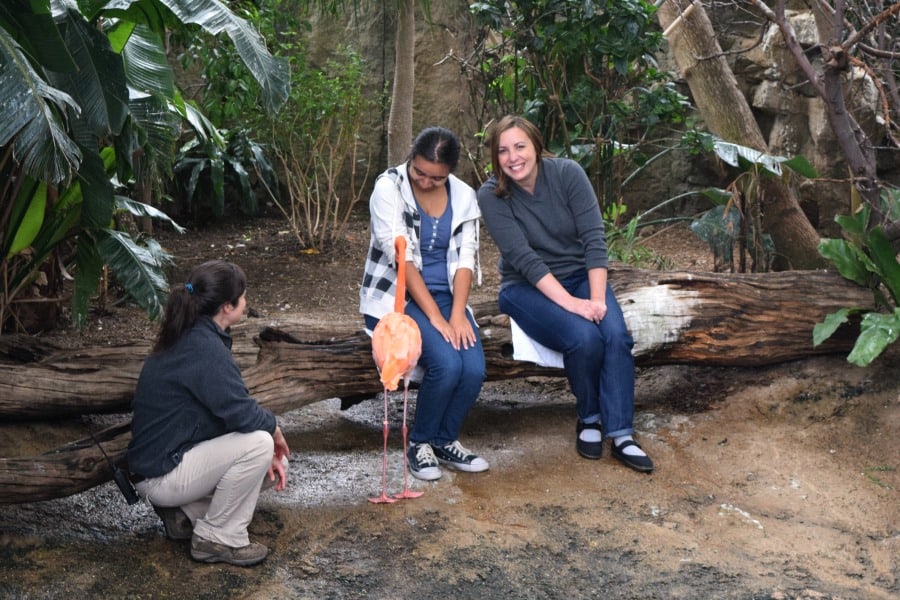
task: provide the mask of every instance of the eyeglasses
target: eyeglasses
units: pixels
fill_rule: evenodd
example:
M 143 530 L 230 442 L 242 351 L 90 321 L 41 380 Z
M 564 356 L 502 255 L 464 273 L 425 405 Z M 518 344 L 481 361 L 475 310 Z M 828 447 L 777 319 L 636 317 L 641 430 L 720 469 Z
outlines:
M 443 182 L 448 179 L 448 175 L 440 176 L 436 176 L 430 175 L 424 172 L 416 166 L 411 162 L 408 162 L 408 166 L 413 172 L 417 178 L 430 180 L 434 183 L 439 184 Z

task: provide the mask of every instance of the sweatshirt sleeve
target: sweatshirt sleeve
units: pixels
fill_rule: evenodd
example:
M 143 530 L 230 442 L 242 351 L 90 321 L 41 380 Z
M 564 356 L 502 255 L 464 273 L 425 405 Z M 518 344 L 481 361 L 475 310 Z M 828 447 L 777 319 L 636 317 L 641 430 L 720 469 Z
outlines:
M 452 192 L 463 196 L 464 204 L 467 208 L 466 217 L 462 224 L 462 242 L 459 251 L 459 259 L 458 268 L 466 268 L 474 272 L 476 267 L 479 240 L 478 231 L 480 213 L 475 192 L 472 188 L 461 182 L 460 190 Z
M 407 226 L 404 215 L 404 203 L 398 186 L 404 184 L 402 179 L 397 180 L 386 174 L 382 174 L 376 181 L 369 203 L 371 227 L 376 246 L 387 257 L 390 264 L 396 264 L 394 240 L 397 235 L 406 235 L 407 241 L 406 261 L 414 261 L 415 251 L 415 241 L 407 232 Z

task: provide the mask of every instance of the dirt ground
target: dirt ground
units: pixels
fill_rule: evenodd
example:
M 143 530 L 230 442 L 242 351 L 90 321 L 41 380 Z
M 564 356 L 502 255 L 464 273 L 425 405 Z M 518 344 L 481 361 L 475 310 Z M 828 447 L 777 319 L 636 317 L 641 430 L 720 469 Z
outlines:
M 841 356 L 826 356 L 761 368 L 661 367 L 640 369 L 637 375 L 637 435 L 658 466 L 651 476 L 631 471 L 609 457 L 589 462 L 576 455 L 574 401 L 561 379 L 546 378 L 487 383 L 464 428 L 462 442 L 488 459 L 492 468 L 482 475 L 446 471 L 436 483 L 411 482 L 425 496 L 388 505 L 371 505 L 366 498 L 380 491 L 382 401 L 373 398 L 342 412 L 337 399 L 323 401 L 279 417 L 293 453 L 286 492 L 264 492 L 250 530 L 252 538 L 271 547 L 269 559 L 253 568 L 197 564 L 189 559 L 187 543 L 166 540 L 158 517 L 143 503 L 128 507 L 112 483 L 69 498 L 0 508 L 0 598 L 459 598 L 561 598 L 884 599 L 900 597 L 900 352 L 895 348 L 867 369 L 852 366 Z M 357 288 L 367 235 L 364 222 L 354 223 L 333 252 L 301 254 L 279 220 L 261 219 L 243 224 L 229 223 L 179 236 L 164 232 L 159 237 L 177 259 L 173 280 L 207 257 L 228 257 L 244 267 L 249 277 L 250 327 L 286 313 L 299 312 L 356 322 Z M 93 317 L 87 332 L 58 331 L 74 344 L 112 343 L 155 334 L 135 308 L 122 303 Z M 2 424 L 0 442 L 6 451 L 38 453 L 84 435 L 84 428 L 116 417 L 96 417 L 48 428 L 31 424 Z M 686 230 L 671 230 L 654 237 L 649 244 L 684 270 L 710 269 L 711 259 Z M 390 492 L 403 487 L 399 402 L 391 403 Z M 496 294 L 495 249 L 487 238 L 483 242 L 484 286 L 475 292 L 475 301 Z

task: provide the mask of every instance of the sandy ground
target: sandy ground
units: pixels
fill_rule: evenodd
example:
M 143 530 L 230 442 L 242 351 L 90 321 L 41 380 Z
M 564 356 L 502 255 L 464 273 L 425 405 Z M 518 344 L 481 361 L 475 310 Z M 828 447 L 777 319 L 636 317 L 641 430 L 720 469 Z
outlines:
M 0 508 L 0 597 L 5 598 L 471 598 L 721 598 L 884 599 L 900 597 L 900 351 L 894 349 L 865 370 L 851 365 L 838 355 L 754 369 L 672 366 L 641 369 L 638 374 L 636 429 L 640 440 L 658 466 L 651 476 L 630 471 L 608 456 L 591 462 L 576 455 L 574 402 L 562 380 L 548 378 L 489 383 L 464 427 L 463 443 L 489 459 L 492 469 L 482 474 L 446 472 L 436 483 L 411 482 L 425 496 L 388 505 L 372 505 L 365 499 L 380 492 L 382 400 L 373 398 L 342 412 L 338 400 L 327 400 L 281 416 L 293 454 L 287 491 L 262 495 L 250 536 L 271 548 L 266 562 L 253 568 L 192 563 L 186 543 L 166 540 L 156 514 L 143 503 L 128 507 L 112 483 L 69 498 Z M 400 395 L 391 399 L 389 492 L 403 486 L 400 434 Z M 36 445 L 41 428 L 5 425 L 1 439 Z M 268 293 L 270 305 L 301 301 Z M 341 260 L 320 258 L 340 274 Z M 348 273 L 336 285 L 349 294 Z

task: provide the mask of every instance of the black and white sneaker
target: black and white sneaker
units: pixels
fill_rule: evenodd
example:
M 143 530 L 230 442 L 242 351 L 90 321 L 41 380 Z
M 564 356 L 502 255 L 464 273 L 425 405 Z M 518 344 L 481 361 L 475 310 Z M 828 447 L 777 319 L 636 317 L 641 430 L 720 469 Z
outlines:
M 461 445 L 458 440 L 443 446 L 437 446 L 433 448 L 433 452 L 439 462 L 457 470 L 468 472 L 483 472 L 489 468 L 489 463 L 484 459 L 471 452 Z
M 407 450 L 408 469 L 413 476 L 421 480 L 431 481 L 440 478 L 442 474 L 432 448 L 428 443 L 410 444 Z

